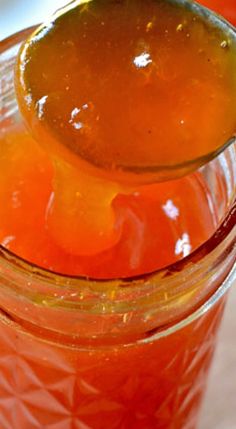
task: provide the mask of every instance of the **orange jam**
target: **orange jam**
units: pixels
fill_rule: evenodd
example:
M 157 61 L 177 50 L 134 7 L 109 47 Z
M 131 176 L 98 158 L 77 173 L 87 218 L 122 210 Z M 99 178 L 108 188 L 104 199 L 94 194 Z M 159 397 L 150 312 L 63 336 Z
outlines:
M 99 0 L 76 2 L 34 33 L 21 50 L 16 76 L 16 87 L 21 110 L 34 135 L 50 155 L 54 166 L 53 193 L 46 215 L 47 228 L 53 239 L 66 253 L 88 257 L 120 248 L 127 226 L 128 211 L 124 214 L 123 204 L 140 203 L 140 222 L 146 224 L 141 207 L 146 194 L 146 187 L 140 190 L 138 185 L 146 181 L 146 173 L 154 171 L 156 166 L 173 166 L 190 162 L 194 159 L 203 159 L 210 153 L 216 151 L 234 135 L 236 124 L 234 112 L 236 105 L 235 76 L 232 72 L 232 67 L 235 63 L 235 48 L 230 34 L 186 7 L 180 6 L 172 1 L 154 0 L 110 1 Z M 162 210 L 155 217 L 155 229 L 161 242 L 172 242 Z M 161 205 L 168 185 L 150 188 L 148 194 Z M 121 171 L 126 172 L 125 183 L 118 176 Z M 130 184 L 127 170 L 134 174 Z M 159 260 L 158 266 L 168 261 Z M 146 248 L 150 241 L 145 238 Z M 155 245 L 157 250 L 158 238 Z
M 212 149 L 231 136 L 234 129 L 235 102 L 229 66 L 232 62 L 230 44 L 217 32 L 208 31 L 201 21 L 182 9 L 171 8 L 169 2 L 145 0 L 100 0 L 82 4 L 76 16 L 72 9 L 70 26 L 64 28 L 60 19 L 53 26 L 53 40 L 40 38 L 38 47 L 43 50 L 44 62 L 35 62 L 28 86 L 39 98 L 32 99 L 29 91 L 27 111 L 18 86 L 18 93 L 23 113 L 31 128 L 28 132 L 5 94 L 13 88 L 7 79 L 2 85 L 4 106 L 0 105 L 0 243 L 15 254 L 43 268 L 65 274 L 105 278 L 124 277 L 147 273 L 185 257 L 213 234 L 221 219 L 219 206 L 224 206 L 225 183 L 220 174 L 209 178 L 205 169 L 165 183 L 140 183 L 146 168 L 160 162 L 178 162 Z M 196 429 L 200 407 L 225 301 L 223 297 L 211 306 L 208 301 L 194 316 L 194 311 L 214 291 L 225 279 L 233 262 L 223 246 L 223 263 L 218 271 L 218 260 L 211 252 L 221 238 L 222 228 L 203 249 L 210 252 L 215 266 L 204 267 L 204 278 L 191 269 L 200 266 L 189 263 L 192 286 L 187 282 L 185 266 L 180 273 L 178 264 L 155 276 L 106 283 L 58 276 L 21 263 L 14 264 L 12 255 L 1 250 L 0 284 L 0 429 Z M 137 182 L 118 180 L 118 164 L 127 165 L 133 160 Z M 75 155 L 77 143 L 92 164 L 102 160 L 102 168 L 95 168 L 83 162 Z M 236 18 L 236 6 L 231 0 L 205 1 L 210 5 L 217 4 L 224 12 L 229 4 Z M 140 292 L 145 282 L 143 308 L 136 305 Z M 208 186 L 210 182 L 217 191 L 215 200 Z M 167 313 L 168 317 L 162 321 L 159 310 Z M 176 324 L 176 313 L 181 312 L 181 322 Z M 6 75 L 10 62 L 3 59 Z M 174 285 L 179 273 L 182 284 Z M 108 309 L 103 306 L 109 293 Z M 183 319 L 191 312 L 191 322 Z M 116 161 L 114 171 L 109 165 Z
M 114 169 L 141 169 L 180 164 L 207 155 L 221 146 L 236 133 L 236 124 L 234 112 L 236 105 L 236 82 L 232 68 L 235 64 L 235 44 L 229 31 L 187 6 L 179 5 L 175 0 L 107 0 L 84 1 L 72 3 L 65 12 L 57 15 L 35 32 L 22 48 L 17 69 L 17 91 L 21 110 L 35 134 L 45 127 L 49 135 L 60 141 L 81 158 L 102 169 L 111 169 L 110 179 L 116 178 Z M 49 140 L 43 143 L 51 151 Z
M 1 142 L 1 150 L 0 165 L 1 169 L 0 184 L 0 242 L 10 250 L 27 260 L 54 271 L 63 273 L 108 278 L 146 273 L 169 264 L 186 256 L 210 236 L 214 231 L 216 218 L 209 205 L 210 194 L 200 172 L 175 181 L 138 188 L 132 193 L 128 195 L 120 193 L 113 199 L 112 208 L 116 221 L 116 229 L 119 233 L 117 244 L 104 251 L 95 253 L 98 245 L 91 232 L 91 240 L 88 244 L 82 230 L 80 235 L 75 235 L 72 222 L 66 223 L 68 218 L 53 218 L 53 224 L 48 225 L 48 219 L 55 195 L 54 168 L 51 159 L 29 135 L 26 131 L 17 128 L 11 130 Z M 86 250 L 94 250 L 94 254 L 79 255 L 69 251 L 58 243 L 58 236 L 66 240 L 72 229 L 75 236 L 75 247 L 78 240 L 82 246 L 87 246 Z

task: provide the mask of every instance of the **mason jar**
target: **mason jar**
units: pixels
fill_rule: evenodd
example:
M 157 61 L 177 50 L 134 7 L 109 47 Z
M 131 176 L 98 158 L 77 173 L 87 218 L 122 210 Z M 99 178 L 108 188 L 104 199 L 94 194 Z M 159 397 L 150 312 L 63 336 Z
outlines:
M 211 208 L 215 219 L 215 232 L 211 237 L 186 258 L 156 272 L 133 278 L 106 281 L 60 275 L 40 268 L 18 257 L 5 248 L 0 248 L 0 429 L 192 429 L 196 429 L 201 404 L 214 351 L 228 291 L 235 278 L 236 240 L 236 146 L 232 144 L 226 151 L 198 171 L 208 190 Z M 12 36 L 0 43 L 0 144 L 6 144 L 7 137 L 14 127 L 23 127 L 14 95 L 14 64 L 20 45 L 33 30 L 29 29 Z

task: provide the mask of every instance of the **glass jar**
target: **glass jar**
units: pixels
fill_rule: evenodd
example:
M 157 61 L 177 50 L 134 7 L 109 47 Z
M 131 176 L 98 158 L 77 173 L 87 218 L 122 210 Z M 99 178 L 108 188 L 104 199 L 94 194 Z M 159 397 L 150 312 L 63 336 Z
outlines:
M 200 173 L 211 194 L 210 203 L 215 214 L 216 230 L 214 235 L 200 247 L 181 261 L 155 273 L 131 279 L 107 281 L 100 281 L 57 275 L 26 262 L 1 246 L 0 255 L 0 429 L 196 429 L 200 407 L 215 346 L 217 333 L 223 313 L 227 292 L 235 278 L 236 240 L 236 171 L 236 147 L 232 145 L 214 161 L 201 168 Z M 0 142 L 21 121 L 15 100 L 13 74 L 15 60 L 20 44 L 33 29 L 29 29 L 17 34 L 0 43 Z

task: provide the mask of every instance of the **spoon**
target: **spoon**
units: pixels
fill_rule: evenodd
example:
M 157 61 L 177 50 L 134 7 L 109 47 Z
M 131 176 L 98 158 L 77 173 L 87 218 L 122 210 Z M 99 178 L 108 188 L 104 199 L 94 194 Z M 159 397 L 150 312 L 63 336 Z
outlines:
M 235 110 L 236 106 L 236 90 L 235 59 L 236 33 L 234 28 L 220 17 L 194 2 L 185 0 L 77 0 L 61 9 L 34 32 L 21 48 L 16 69 L 16 92 L 20 109 L 31 131 L 48 152 L 64 159 L 76 168 L 116 181 L 139 185 L 173 179 L 193 171 L 216 156 L 234 141 L 236 128 Z

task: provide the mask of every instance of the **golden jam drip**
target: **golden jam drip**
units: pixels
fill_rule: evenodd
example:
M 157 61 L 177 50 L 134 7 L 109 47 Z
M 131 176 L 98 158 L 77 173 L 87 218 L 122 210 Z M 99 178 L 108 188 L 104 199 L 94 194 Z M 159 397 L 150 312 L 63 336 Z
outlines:
M 128 195 L 118 194 L 114 199 L 112 205 L 116 226 L 108 239 L 113 240 L 116 234 L 116 245 L 113 241 L 107 250 L 100 251 L 105 241 L 95 233 L 96 217 L 100 218 L 100 213 L 93 215 L 94 222 L 91 231 L 86 230 L 86 221 L 83 226 L 73 223 L 74 216 L 67 213 L 66 217 L 55 216 L 55 210 L 51 221 L 49 213 L 52 209 L 55 196 L 55 168 L 50 157 L 23 128 L 5 126 L 8 131 L 0 140 L 1 149 L 0 158 L 0 243 L 19 256 L 46 269 L 70 275 L 79 275 L 102 278 L 124 277 L 143 274 L 170 264 L 188 255 L 210 237 L 214 231 L 217 219 L 209 204 L 209 192 L 200 173 L 195 173 L 175 181 L 145 186 Z M 58 189 L 58 198 L 74 191 L 72 181 L 70 190 Z M 78 233 L 73 229 L 74 225 L 82 230 Z M 87 237 L 89 233 L 94 235 L 88 241 Z M 66 205 L 63 200 L 60 206 Z M 77 249 L 81 249 L 80 255 Z
M 121 236 L 121 226 L 114 209 L 114 200 L 117 194 L 133 194 L 138 186 L 118 184 L 120 173 L 129 171 L 136 174 L 137 184 L 145 180 L 145 172 L 152 172 L 158 166 L 173 166 L 201 159 L 216 151 L 234 135 L 236 126 L 235 111 L 236 106 L 235 75 L 232 71 L 235 64 L 235 48 L 231 33 L 193 11 L 190 7 L 178 5 L 174 0 L 152 0 L 97 0 L 72 3 L 47 24 L 39 28 L 24 45 L 20 53 L 16 78 L 16 87 L 20 108 L 34 135 L 50 154 L 54 164 L 54 192 L 47 218 L 48 227 L 55 239 L 66 251 L 76 254 L 95 254 L 115 246 Z

